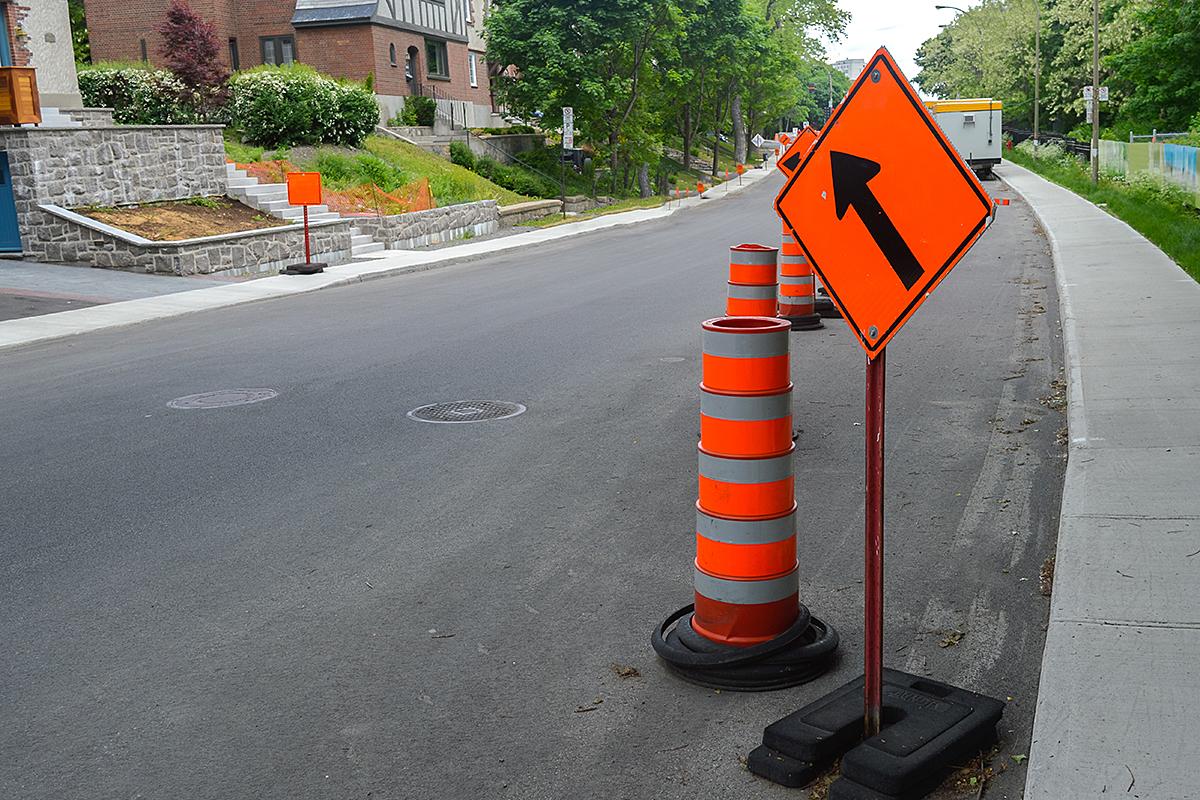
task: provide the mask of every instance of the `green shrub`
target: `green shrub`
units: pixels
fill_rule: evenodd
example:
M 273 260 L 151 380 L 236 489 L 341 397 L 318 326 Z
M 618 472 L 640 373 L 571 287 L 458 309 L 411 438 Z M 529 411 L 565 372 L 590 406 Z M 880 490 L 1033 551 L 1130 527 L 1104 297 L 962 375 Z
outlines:
M 433 126 L 436 112 L 436 102 L 433 98 L 422 96 L 413 96 L 405 99 L 404 113 L 405 125 Z
M 476 159 L 474 153 L 467 144 L 461 141 L 456 140 L 451 142 L 450 147 L 450 162 L 474 171 Z
M 266 66 L 235 74 L 230 81 L 230 115 L 232 123 L 239 128 L 245 141 L 267 147 L 328 143 L 354 147 L 360 145 L 377 124 L 379 111 L 374 95 L 361 84 L 337 81 L 299 63 L 282 67 Z
M 123 124 L 137 124 L 156 125 L 193 123 L 201 119 L 199 97 L 188 89 L 169 71 L 151 68 L 147 65 L 132 65 L 104 62 L 80 69 L 78 76 L 80 91 L 86 107 L 113 108 L 114 121 Z

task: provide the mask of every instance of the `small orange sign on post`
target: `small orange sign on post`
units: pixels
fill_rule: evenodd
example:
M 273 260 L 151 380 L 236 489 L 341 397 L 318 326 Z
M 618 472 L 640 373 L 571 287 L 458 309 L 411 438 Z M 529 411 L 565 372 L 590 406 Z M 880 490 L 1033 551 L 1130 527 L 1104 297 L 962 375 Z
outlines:
M 819 131 L 810 127 L 802 129 L 791 146 L 787 148 L 778 161 L 777 167 L 785 176 L 792 177 L 804 156 L 818 138 Z
M 289 204 L 298 206 L 317 205 L 322 204 L 321 174 L 317 172 L 291 172 L 286 175 L 287 192 Z
M 739 162 L 736 166 L 736 171 L 739 176 L 743 174 L 745 170 L 745 165 Z
M 320 172 L 294 172 L 286 174 L 288 204 L 303 206 L 303 215 L 305 260 L 304 264 L 289 266 L 283 273 L 288 274 L 312 274 L 323 272 L 324 264 L 314 263 L 311 258 L 309 227 L 309 205 L 320 205 L 322 201 L 321 176 Z
M 985 230 L 993 209 L 991 199 L 951 145 L 886 49 L 879 49 L 776 199 L 776 210 L 795 237 L 870 358 L 879 353 Z

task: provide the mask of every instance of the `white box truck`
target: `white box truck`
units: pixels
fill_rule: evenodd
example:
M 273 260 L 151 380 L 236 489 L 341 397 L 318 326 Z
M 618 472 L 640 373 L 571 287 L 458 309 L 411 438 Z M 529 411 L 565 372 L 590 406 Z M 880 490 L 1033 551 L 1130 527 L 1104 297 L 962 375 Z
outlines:
M 924 102 L 936 121 L 968 166 L 981 178 L 991 175 L 992 167 L 1000 163 L 1002 152 L 1002 102 L 988 98 L 950 100 L 931 100 Z

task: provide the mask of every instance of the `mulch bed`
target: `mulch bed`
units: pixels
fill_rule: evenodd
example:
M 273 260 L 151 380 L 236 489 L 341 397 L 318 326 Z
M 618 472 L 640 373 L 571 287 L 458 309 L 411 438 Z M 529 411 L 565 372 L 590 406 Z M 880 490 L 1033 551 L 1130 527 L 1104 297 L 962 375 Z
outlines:
M 90 207 L 75 209 L 76 213 L 154 241 L 170 241 L 283 226 L 287 222 L 266 215 L 259 211 L 227 198 L 213 197 L 194 200 L 116 207 Z

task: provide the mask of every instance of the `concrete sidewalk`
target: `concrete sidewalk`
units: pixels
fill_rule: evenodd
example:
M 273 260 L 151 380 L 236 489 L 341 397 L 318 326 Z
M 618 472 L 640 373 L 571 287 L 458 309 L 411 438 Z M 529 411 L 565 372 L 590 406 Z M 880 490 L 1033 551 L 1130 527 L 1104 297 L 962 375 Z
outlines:
M 709 188 L 704 197 L 690 197 L 653 208 L 616 213 L 512 235 L 432 250 L 388 250 L 383 255 L 328 268 L 321 274 L 306 276 L 281 275 L 255 280 L 126 301 L 0 322 L 0 349 L 62 338 L 98 330 L 124 326 L 213 309 L 280 297 L 432 268 L 450 263 L 475 259 L 505 251 L 563 239 L 584 233 L 660 219 L 732 196 L 777 173 L 773 159 L 762 168 L 748 169 L 741 182 Z
M 1069 461 L 1064 486 L 1054 586 L 1025 796 L 1030 800 L 1067 800 L 1110 796 L 1183 800 L 1200 796 L 1197 756 L 1200 743 L 1200 447 L 1200 285 L 1136 231 L 1079 196 L 1009 162 L 995 171 L 1033 207 L 1050 239 L 1057 273 L 1068 378 Z

